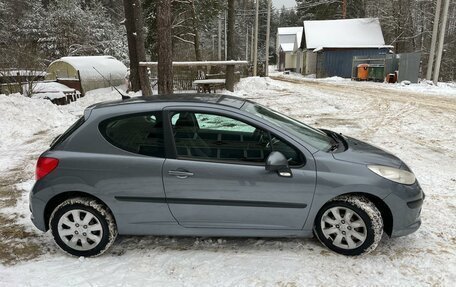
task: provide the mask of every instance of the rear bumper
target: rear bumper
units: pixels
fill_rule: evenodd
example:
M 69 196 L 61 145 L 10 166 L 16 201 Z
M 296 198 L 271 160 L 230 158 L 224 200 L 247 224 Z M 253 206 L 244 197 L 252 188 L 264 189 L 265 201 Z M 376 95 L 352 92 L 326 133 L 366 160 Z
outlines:
M 404 185 L 396 191 L 395 191 L 384 199 L 386 203 L 390 208 L 393 218 L 393 225 L 391 237 L 398 237 L 408 235 L 418 230 L 421 225 L 421 211 L 425 196 L 418 182 L 409 186 Z
M 47 230 L 44 218 L 45 202 L 38 198 L 34 192 L 37 184 L 36 182 L 35 185 L 29 195 L 29 208 L 31 212 L 31 220 L 34 225 L 40 230 L 44 232 L 48 231 Z

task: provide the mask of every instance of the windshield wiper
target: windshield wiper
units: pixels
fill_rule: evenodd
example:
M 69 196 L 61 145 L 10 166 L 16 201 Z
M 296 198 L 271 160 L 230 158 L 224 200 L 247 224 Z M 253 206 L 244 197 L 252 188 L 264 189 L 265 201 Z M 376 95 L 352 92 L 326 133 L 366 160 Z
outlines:
M 337 150 L 340 144 L 340 141 L 337 136 L 333 132 L 329 131 L 327 132 L 325 131 L 329 138 L 330 136 L 331 140 L 331 146 L 329 150 L 329 151 L 333 151 Z
M 329 150 L 329 151 L 333 151 L 337 150 L 339 146 L 339 142 L 334 142 L 331 146 Z

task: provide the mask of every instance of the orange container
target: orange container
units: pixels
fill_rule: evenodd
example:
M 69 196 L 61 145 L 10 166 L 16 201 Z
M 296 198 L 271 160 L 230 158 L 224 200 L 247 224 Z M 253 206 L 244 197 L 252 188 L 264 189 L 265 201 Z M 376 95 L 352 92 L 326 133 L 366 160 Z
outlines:
M 358 65 L 357 66 L 357 79 L 360 80 L 367 80 L 368 78 L 368 69 L 369 65 L 367 64 L 360 64 Z

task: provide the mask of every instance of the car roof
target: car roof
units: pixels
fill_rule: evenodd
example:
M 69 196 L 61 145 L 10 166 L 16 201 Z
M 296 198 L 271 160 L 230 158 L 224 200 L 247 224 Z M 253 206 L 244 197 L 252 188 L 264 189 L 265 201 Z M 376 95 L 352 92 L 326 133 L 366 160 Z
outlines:
M 90 109 L 95 109 L 109 107 L 126 105 L 133 104 L 148 104 L 168 102 L 179 103 L 203 103 L 222 105 L 233 107 L 238 109 L 242 107 L 246 100 L 238 97 L 228 95 L 220 94 L 187 93 L 176 93 L 178 94 L 158 95 L 135 97 L 128 99 L 103 102 L 97 103 L 87 108 Z

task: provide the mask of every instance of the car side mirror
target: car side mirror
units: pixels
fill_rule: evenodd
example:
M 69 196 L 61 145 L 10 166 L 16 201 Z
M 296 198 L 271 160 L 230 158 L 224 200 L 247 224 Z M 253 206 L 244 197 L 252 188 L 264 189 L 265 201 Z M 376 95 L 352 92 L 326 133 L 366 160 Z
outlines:
M 292 175 L 291 169 L 289 167 L 287 158 L 280 152 L 276 151 L 272 151 L 274 152 L 271 152 L 266 161 L 265 168 L 268 171 L 275 171 L 277 172 L 279 176 L 287 177 L 291 177 Z

